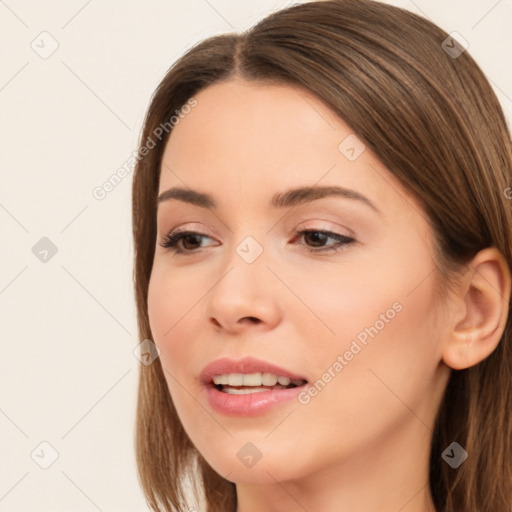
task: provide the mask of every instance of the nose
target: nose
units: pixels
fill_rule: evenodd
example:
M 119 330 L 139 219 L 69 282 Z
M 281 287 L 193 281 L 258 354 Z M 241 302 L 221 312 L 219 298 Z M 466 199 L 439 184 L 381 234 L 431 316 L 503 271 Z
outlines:
M 216 329 L 231 334 L 241 333 L 249 329 L 256 329 L 260 332 L 274 328 L 280 322 L 281 314 L 276 289 L 278 285 L 278 281 L 272 272 L 268 269 L 262 256 L 253 262 L 249 264 L 236 254 L 231 259 L 228 267 L 207 295 L 205 306 L 205 313 L 210 323 L 214 325 Z

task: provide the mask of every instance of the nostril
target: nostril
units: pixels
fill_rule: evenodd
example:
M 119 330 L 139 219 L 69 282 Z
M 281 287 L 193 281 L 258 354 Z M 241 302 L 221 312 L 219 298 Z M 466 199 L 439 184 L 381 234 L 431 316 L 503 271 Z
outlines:
M 211 319 L 214 324 L 218 327 L 222 326 L 221 325 L 215 318 L 213 318 Z

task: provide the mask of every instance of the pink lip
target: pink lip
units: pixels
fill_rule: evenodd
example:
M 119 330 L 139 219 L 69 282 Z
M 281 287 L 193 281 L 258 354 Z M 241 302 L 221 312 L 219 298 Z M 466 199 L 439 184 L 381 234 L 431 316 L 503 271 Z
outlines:
M 291 372 L 276 365 L 251 357 L 246 357 L 237 361 L 227 358 L 223 358 L 216 360 L 204 367 L 200 374 L 200 379 L 204 384 L 209 384 L 213 381 L 213 376 L 217 375 L 233 373 L 251 373 L 264 372 L 286 377 L 292 379 L 302 379 L 307 380 L 305 377 Z
M 221 392 L 213 385 L 213 376 L 222 374 L 237 373 L 248 373 L 265 372 L 287 377 L 291 379 L 300 379 L 307 380 L 302 376 L 270 363 L 250 357 L 247 357 L 237 361 L 226 358 L 219 359 L 207 365 L 200 373 L 200 379 L 206 390 L 210 406 L 219 413 L 231 416 L 252 416 L 268 412 L 293 399 L 302 391 L 307 384 L 288 389 L 271 390 L 249 394 L 238 395 Z

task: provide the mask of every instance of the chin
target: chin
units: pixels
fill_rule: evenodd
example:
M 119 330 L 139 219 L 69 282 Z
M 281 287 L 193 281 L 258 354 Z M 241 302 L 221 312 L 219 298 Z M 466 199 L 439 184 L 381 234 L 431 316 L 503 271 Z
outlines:
M 292 454 L 288 457 L 284 457 L 280 454 L 281 460 L 277 460 L 273 458 L 263 456 L 251 466 L 245 464 L 235 455 L 235 461 L 231 458 L 220 457 L 212 461 L 207 461 L 214 471 L 227 480 L 236 484 L 273 484 L 277 481 L 293 480 L 302 477 L 300 468 L 293 466 L 297 459 L 296 454 Z

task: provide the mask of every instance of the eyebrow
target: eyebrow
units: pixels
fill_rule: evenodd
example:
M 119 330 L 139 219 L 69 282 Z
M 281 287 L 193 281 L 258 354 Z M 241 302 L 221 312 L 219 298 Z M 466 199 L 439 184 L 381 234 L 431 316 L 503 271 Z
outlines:
M 284 192 L 277 193 L 272 197 L 270 206 L 274 208 L 281 208 L 294 207 L 298 205 L 311 202 L 323 198 L 335 196 L 359 201 L 368 206 L 378 213 L 381 213 L 372 201 L 357 191 L 338 186 L 307 186 L 289 190 Z M 158 200 L 158 204 L 174 199 L 208 209 L 213 210 L 217 208 L 217 204 L 213 197 L 209 194 L 189 189 L 177 187 L 173 187 L 159 194 Z

